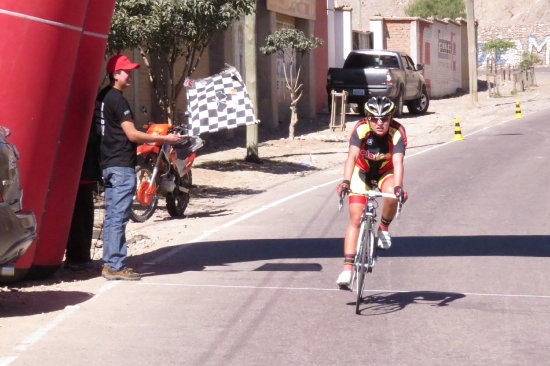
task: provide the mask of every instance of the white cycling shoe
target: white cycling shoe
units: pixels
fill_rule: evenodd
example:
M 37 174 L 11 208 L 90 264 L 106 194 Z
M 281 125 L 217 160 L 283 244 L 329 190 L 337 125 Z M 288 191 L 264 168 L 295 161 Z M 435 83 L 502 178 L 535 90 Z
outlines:
M 350 285 L 352 278 L 352 271 L 350 270 L 345 270 L 340 273 L 336 282 L 339 287 L 343 289 L 348 289 Z
M 377 247 L 382 250 L 386 250 L 391 248 L 391 237 L 388 231 L 378 230 L 378 238 Z

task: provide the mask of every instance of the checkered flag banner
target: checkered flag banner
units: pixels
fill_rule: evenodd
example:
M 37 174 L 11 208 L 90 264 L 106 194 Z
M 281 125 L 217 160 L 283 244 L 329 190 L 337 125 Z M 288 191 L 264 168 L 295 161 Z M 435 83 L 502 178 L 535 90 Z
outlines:
M 187 97 L 189 117 L 189 123 L 187 127 L 189 136 L 194 136 L 206 132 L 215 132 L 224 129 L 234 128 L 243 125 L 255 124 L 259 122 L 255 117 L 252 103 L 244 83 L 238 71 L 230 65 L 226 70 L 208 77 L 200 79 L 185 79 L 185 85 L 187 92 Z

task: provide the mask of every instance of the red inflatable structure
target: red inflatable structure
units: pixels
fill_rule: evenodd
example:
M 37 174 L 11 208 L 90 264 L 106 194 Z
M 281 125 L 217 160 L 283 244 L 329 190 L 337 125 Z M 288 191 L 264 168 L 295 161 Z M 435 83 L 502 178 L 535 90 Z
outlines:
M 20 156 L 19 164 L 24 206 L 33 211 L 36 217 L 38 238 L 15 265 L 15 280 L 27 277 L 43 277 L 52 273 L 61 265 L 66 244 L 86 143 L 92 117 L 94 102 L 102 72 L 105 48 L 114 6 L 115 0 L 0 0 L 0 71 L 3 79 L 0 88 L 0 122 L 12 131 L 11 142 L 16 145 Z

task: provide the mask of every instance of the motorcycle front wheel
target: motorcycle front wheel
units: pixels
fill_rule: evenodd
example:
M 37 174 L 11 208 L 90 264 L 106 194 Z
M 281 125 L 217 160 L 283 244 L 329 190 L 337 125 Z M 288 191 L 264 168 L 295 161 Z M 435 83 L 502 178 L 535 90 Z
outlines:
M 132 204 L 131 208 L 130 219 L 135 222 L 143 222 L 150 218 L 153 214 L 157 207 L 158 199 L 158 194 L 154 197 L 149 205 L 145 206 L 140 203 L 137 198 L 137 195 L 134 195 Z M 136 167 L 137 188 L 139 188 L 142 181 L 151 181 L 153 168 L 150 164 L 143 164 Z
M 192 177 L 191 170 L 181 178 L 180 185 L 175 188 L 173 192 L 166 195 L 166 207 L 169 214 L 173 217 L 179 217 L 183 216 L 186 209 L 188 205 L 190 197 L 190 193 L 192 186 Z

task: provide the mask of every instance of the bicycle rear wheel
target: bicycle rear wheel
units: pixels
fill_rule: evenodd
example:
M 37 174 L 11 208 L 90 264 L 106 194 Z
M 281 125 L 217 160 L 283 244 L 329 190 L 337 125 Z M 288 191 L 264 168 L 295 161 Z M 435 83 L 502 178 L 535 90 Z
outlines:
M 362 226 L 359 238 L 358 249 L 355 262 L 357 285 L 356 315 L 360 313 L 359 308 L 362 302 L 363 298 L 363 292 L 365 276 L 368 270 L 368 255 L 371 251 L 370 234 L 370 225 L 366 223 L 362 225 Z

